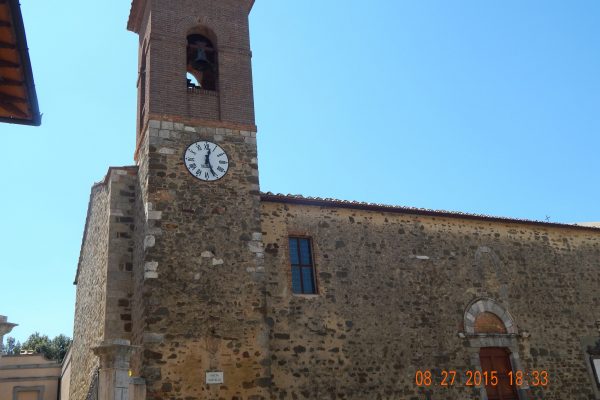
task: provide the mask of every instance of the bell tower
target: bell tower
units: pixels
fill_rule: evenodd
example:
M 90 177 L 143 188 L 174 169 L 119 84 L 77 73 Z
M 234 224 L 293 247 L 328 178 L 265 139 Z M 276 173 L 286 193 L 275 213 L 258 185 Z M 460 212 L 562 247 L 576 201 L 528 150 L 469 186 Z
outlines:
M 138 168 L 137 209 L 133 271 L 132 324 L 131 341 L 135 348 L 131 363 L 133 376 L 145 382 L 147 399 L 265 399 L 270 397 L 270 358 L 268 347 L 268 327 L 265 315 L 265 291 L 260 203 L 248 19 L 254 0 L 133 0 L 128 28 L 139 35 L 138 113 L 135 158 Z
M 139 56 L 137 149 L 150 120 L 160 118 L 176 121 L 201 123 L 213 126 L 226 126 L 251 131 L 255 130 L 248 15 L 255 0 L 200 0 L 177 2 L 166 0 L 133 0 L 127 29 L 139 34 Z

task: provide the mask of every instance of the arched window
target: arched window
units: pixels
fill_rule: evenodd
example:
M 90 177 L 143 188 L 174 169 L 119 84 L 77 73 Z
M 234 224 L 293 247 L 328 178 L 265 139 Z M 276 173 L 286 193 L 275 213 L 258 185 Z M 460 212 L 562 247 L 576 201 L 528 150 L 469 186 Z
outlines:
M 206 90 L 213 91 L 217 91 L 218 73 L 217 51 L 212 41 L 202 34 L 190 34 L 187 38 L 187 74 L 188 72 L 187 86 L 191 88 L 200 88 Z

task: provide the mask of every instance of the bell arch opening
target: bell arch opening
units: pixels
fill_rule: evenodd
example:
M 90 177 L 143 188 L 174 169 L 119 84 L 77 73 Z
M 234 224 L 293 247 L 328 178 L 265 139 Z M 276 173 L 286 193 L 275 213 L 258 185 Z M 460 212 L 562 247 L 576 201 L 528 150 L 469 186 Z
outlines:
M 186 70 L 187 74 L 192 75 L 187 77 L 187 88 L 199 88 L 210 91 L 217 91 L 218 77 L 218 62 L 217 51 L 212 40 L 205 35 L 200 33 L 192 33 L 187 36 L 187 57 Z

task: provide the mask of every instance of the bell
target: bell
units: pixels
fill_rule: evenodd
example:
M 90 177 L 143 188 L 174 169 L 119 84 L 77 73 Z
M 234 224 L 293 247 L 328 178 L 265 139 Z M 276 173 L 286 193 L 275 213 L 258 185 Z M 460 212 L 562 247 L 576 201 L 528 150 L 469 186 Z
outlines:
M 210 62 L 208 61 L 205 50 L 200 48 L 198 49 L 197 50 L 197 54 L 194 60 L 192 61 L 191 66 L 198 71 L 203 72 L 207 71 L 208 70 L 212 70 L 212 66 Z

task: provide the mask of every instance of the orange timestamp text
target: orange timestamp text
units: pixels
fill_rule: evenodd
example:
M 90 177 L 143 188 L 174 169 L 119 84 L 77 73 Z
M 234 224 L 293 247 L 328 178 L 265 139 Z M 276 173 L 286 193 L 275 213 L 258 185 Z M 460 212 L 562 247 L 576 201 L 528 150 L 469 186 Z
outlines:
M 548 386 L 550 382 L 548 370 L 536 370 L 526 371 L 518 370 L 501 373 L 497 371 L 466 370 L 463 374 L 455 370 L 436 370 L 435 374 L 430 370 L 417 370 L 415 374 L 415 384 L 420 387 L 440 386 L 445 387 L 449 387 L 457 385 L 472 386 L 490 386 L 494 387 L 501 384 L 513 386 L 522 386 L 525 382 L 531 386 L 542 387 Z

